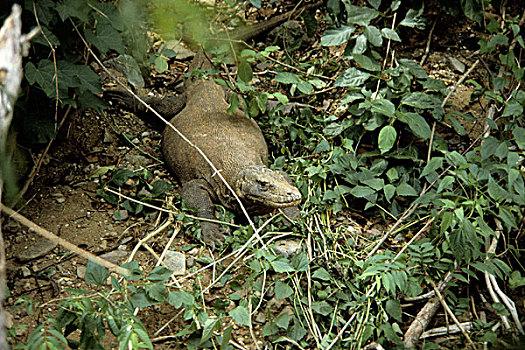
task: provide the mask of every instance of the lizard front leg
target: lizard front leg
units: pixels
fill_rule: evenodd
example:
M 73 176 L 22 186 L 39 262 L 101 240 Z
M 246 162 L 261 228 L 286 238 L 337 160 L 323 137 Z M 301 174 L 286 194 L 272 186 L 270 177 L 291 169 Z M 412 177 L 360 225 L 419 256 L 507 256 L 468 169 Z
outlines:
M 193 180 L 183 184 L 181 196 L 182 198 L 190 208 L 196 208 L 198 211 L 198 216 L 207 219 L 216 219 L 214 215 L 213 205 L 210 193 L 210 190 L 203 180 Z M 219 224 L 206 221 L 201 221 L 200 226 L 201 226 L 202 240 L 205 243 L 210 245 L 214 250 L 216 246 L 221 246 L 225 238 L 225 231 Z

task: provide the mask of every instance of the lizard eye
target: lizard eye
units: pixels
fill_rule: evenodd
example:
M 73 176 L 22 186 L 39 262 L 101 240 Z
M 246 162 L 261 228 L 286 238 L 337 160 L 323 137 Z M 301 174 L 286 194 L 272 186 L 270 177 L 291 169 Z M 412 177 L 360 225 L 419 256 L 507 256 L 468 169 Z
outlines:
M 264 191 L 269 189 L 270 185 L 270 183 L 266 181 L 262 181 L 260 180 L 258 181 L 259 187 L 262 189 L 260 190 L 264 190 Z

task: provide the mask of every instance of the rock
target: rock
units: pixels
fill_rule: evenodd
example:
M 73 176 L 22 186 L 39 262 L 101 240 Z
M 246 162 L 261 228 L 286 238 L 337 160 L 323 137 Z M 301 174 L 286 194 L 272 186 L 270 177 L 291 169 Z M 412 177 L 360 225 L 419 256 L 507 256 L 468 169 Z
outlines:
M 261 312 L 259 312 L 256 317 L 255 320 L 256 322 L 260 323 L 264 323 L 266 322 L 266 318 L 265 313 Z
M 2 229 L 6 232 L 16 233 L 21 231 L 21 226 L 17 221 L 13 220 L 8 220 L 2 225 Z
M 276 311 L 280 310 L 283 305 L 284 301 L 284 299 L 277 299 L 273 298 L 268 301 L 266 309 L 270 311 L 275 313 Z
M 184 275 L 186 271 L 186 261 L 185 254 L 184 254 L 180 252 L 172 251 L 168 251 L 165 256 L 164 262 L 167 268 L 171 270 L 173 270 L 173 275 L 176 276 Z
M 179 40 L 175 41 L 169 41 L 166 43 L 166 47 L 174 51 L 176 55 L 176 59 L 181 61 L 184 60 L 192 58 L 195 56 L 195 53 L 187 49 L 183 46 L 181 45 Z
M 103 142 L 106 143 L 112 143 L 115 139 L 111 133 L 109 129 L 110 128 L 105 128 L 104 131 L 104 135 Z
M 128 219 L 129 215 L 128 216 L 128 211 L 125 209 L 119 209 L 114 211 L 113 218 L 118 221 L 123 221 Z
M 466 68 L 465 64 L 453 57 L 449 56 L 447 57 L 450 64 L 450 67 L 454 70 L 460 73 L 464 73 L 466 69 Z
M 31 271 L 28 267 L 24 266 L 23 265 L 20 269 L 21 273 L 23 278 L 26 278 L 31 276 Z
M 15 252 L 14 256 L 21 262 L 24 262 L 39 258 L 46 255 L 54 249 L 57 245 L 57 243 L 51 241 L 43 238 L 37 237 L 34 242 L 23 248 L 19 251 Z
M 13 327 L 14 323 L 13 316 L 8 311 L 4 311 L 5 322 L 5 326 L 7 329 L 11 329 Z
M 188 251 L 188 254 L 194 256 L 198 255 L 199 251 L 200 251 L 199 248 L 195 247 Z
M 151 160 L 141 155 L 129 154 L 124 157 L 124 160 L 136 167 L 145 167 L 151 164 L 152 162 Z
M 101 256 L 99 257 L 108 261 L 118 265 L 124 261 L 127 258 L 128 254 L 126 251 L 120 250 L 116 250 L 100 255 Z
M 129 236 L 130 237 L 127 237 L 123 239 L 122 240 L 120 243 L 122 245 L 124 245 L 131 241 L 133 238 Z
M 279 242 L 278 243 L 274 248 L 273 246 L 274 252 L 287 258 L 288 258 L 292 257 L 296 255 L 300 252 L 302 248 L 300 243 L 295 241 L 288 240 L 284 240 Z
M 80 265 L 78 265 L 77 268 L 77 276 L 78 278 L 83 280 L 85 279 L 86 271 L 87 270 L 86 266 Z

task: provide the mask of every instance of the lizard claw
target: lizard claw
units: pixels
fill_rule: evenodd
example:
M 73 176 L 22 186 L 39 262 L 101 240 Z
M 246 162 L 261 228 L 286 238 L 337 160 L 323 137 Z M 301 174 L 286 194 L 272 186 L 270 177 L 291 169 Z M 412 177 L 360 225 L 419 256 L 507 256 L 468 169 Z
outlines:
M 226 233 L 225 229 L 218 224 L 209 222 L 201 222 L 201 238 L 203 242 L 210 246 L 213 252 L 217 248 L 222 247 L 226 237 Z

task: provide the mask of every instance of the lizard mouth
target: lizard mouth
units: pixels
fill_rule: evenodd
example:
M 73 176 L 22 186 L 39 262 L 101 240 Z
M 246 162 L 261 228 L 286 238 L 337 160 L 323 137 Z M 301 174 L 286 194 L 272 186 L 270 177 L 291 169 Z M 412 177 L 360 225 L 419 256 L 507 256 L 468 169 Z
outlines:
M 254 195 L 246 195 L 245 198 L 254 203 L 259 203 L 267 207 L 272 208 L 285 208 L 295 206 L 299 204 L 301 200 L 301 196 L 299 194 L 295 194 L 289 197 L 281 196 L 265 197 Z

